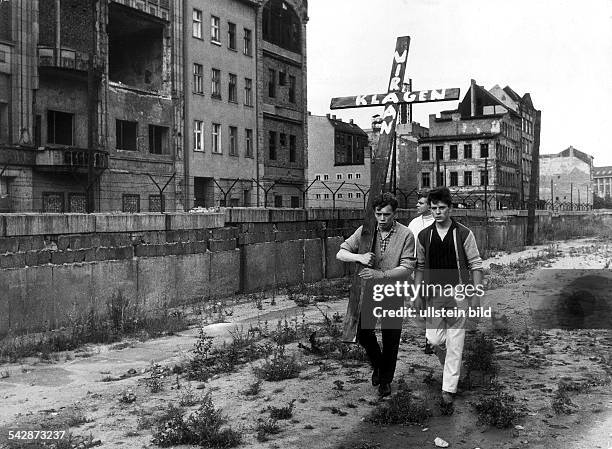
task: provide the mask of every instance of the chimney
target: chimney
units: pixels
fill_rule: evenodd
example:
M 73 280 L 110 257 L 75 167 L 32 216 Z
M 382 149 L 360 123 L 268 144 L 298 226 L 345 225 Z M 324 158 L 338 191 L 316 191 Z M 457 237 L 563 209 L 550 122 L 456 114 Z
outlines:
M 331 115 L 328 113 L 327 112 L 326 117 L 329 119 L 331 119 Z
M 471 108 L 470 110 L 470 114 L 472 117 L 476 115 L 476 81 L 473 79 L 471 79 L 471 83 L 470 92 L 471 92 L 470 99 Z
M 334 120 L 336 120 L 336 115 L 332 115 L 331 118 Z
M 352 126 L 354 124 L 354 120 L 352 119 L 350 119 L 349 122 Z

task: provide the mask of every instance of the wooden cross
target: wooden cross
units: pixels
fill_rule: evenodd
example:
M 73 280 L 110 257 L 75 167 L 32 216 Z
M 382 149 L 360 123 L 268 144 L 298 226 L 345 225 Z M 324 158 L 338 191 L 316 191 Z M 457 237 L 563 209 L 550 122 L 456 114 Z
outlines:
M 459 88 L 427 90 L 411 92 L 402 92 L 410 40 L 410 36 L 404 36 L 397 39 L 387 93 L 334 98 L 331 100 L 330 109 L 336 109 L 379 106 L 384 106 L 384 110 L 377 149 L 372 156 L 372 177 L 371 188 L 367 203 L 359 248 L 359 254 L 373 251 L 377 225 L 373 209 L 373 203 L 382 193 L 387 174 L 392 145 L 395 139 L 395 126 L 400 104 L 405 104 L 453 100 L 459 100 Z M 342 339 L 346 342 L 356 342 L 361 306 L 366 288 L 366 281 L 362 280 L 358 275 L 363 267 L 359 266 L 353 276 L 346 316 L 344 318 Z

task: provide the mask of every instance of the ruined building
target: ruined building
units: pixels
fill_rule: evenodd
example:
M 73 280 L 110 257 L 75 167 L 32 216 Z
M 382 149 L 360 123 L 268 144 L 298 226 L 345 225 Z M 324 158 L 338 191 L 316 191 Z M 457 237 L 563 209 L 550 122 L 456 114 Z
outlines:
M 162 198 L 167 211 L 183 207 L 182 104 L 182 9 L 179 2 L 164 0 L 11 0 L 0 2 L 1 24 L 0 49 L 4 62 L 0 67 L 0 110 L 2 114 L 0 159 L 5 205 L 10 211 L 83 212 L 88 210 L 157 211 L 162 208 Z
M 1 0 L 0 5 L 0 210 L 53 212 L 184 210 L 195 206 L 242 205 L 274 205 L 282 207 L 299 207 L 306 166 L 306 35 L 307 9 L 305 0 L 218 0 Z
M 306 30 L 307 14 L 305 1 L 281 0 L 256 1 L 250 0 L 228 0 L 220 1 L 186 0 L 185 5 L 186 26 L 184 30 L 185 52 L 185 124 L 189 129 L 185 134 L 186 161 L 185 170 L 188 207 L 233 206 L 264 206 L 301 207 L 301 190 L 304 186 L 306 162 L 305 158 L 307 117 L 306 100 Z
M 486 201 L 490 209 L 525 208 L 531 196 L 537 201 L 538 189 L 539 120 L 540 112 L 535 109 L 528 93 L 521 97 L 508 87 L 501 89 L 497 86 L 488 91 L 472 80 L 470 88 L 456 110 L 443 111 L 440 116 L 430 115 L 429 126 L 429 136 L 420 138 L 418 155 L 419 171 L 419 189 L 425 190 L 445 185 L 450 188 L 459 206 L 483 208 Z

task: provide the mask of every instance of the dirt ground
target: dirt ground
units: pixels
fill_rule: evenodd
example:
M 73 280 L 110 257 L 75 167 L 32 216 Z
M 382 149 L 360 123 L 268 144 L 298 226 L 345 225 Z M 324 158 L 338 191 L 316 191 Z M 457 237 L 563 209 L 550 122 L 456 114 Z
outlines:
M 39 424 L 54 419 L 75 435 L 90 436 L 99 448 L 131 448 L 154 447 L 148 421 L 166 407 L 186 397 L 210 393 L 216 406 L 222 409 L 232 427 L 243 433 L 243 448 L 433 448 L 436 436 L 446 440 L 452 448 L 570 448 L 612 448 L 612 396 L 609 382 L 612 371 L 612 338 L 609 330 L 560 330 L 544 318 L 553 315 L 549 299 L 577 278 L 594 273 L 605 280 L 612 258 L 612 242 L 582 239 L 529 248 L 521 252 L 495 255 L 484 262 L 486 267 L 510 266 L 496 278 L 503 286 L 486 292 L 482 306 L 493 308 L 493 318 L 480 320 L 479 328 L 493 338 L 499 369 L 495 382 L 504 392 L 514 395 L 522 416 L 508 429 L 496 429 L 479 423 L 472 404 L 490 393 L 490 386 L 466 388 L 457 395 L 454 415 L 443 416 L 437 404 L 442 372 L 437 357 L 423 353 L 423 331 L 415 321 L 406 321 L 395 378 L 403 378 L 416 398 L 426 398 L 433 415 L 424 425 L 382 426 L 371 424 L 365 419 L 381 402 L 370 383 L 370 371 L 366 363 L 356 360 L 336 360 L 308 352 L 308 337 L 287 345 L 287 351 L 295 354 L 304 368 L 297 378 L 275 382 L 263 382 L 259 394 L 247 397 L 243 391 L 256 380 L 253 367 L 261 365 L 261 359 L 245 365 L 232 373 L 217 375 L 206 382 L 188 381 L 184 375 L 170 372 L 189 361 L 201 327 L 196 325 L 176 335 L 148 341 L 127 340 L 118 345 L 92 345 L 75 352 L 58 354 L 52 362 L 31 358 L 15 364 L 0 365 L 0 447 L 22 447 L 7 439 L 8 430 L 36 429 Z M 323 314 L 345 313 L 346 297 L 301 307 L 284 295 L 262 300 L 261 310 L 241 297 L 225 301 L 226 322 L 202 325 L 215 346 L 230 342 L 235 329 L 261 325 L 267 321 L 272 328 L 280 320 L 313 330 L 323 325 Z M 268 417 L 270 406 L 281 407 L 294 400 L 292 418 L 279 421 L 280 431 L 264 442 L 255 439 L 256 420 Z M 556 414 L 550 406 L 560 380 L 586 387 L 570 393 L 572 405 L 567 413 Z M 583 312 L 582 324 L 602 317 L 607 310 Z M 151 393 L 151 372 L 165 373 L 159 380 L 159 391 Z

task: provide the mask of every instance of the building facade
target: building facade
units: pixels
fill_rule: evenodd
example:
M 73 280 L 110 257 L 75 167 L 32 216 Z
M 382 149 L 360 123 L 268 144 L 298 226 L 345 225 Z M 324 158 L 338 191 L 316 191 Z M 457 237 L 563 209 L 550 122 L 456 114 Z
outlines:
M 594 195 L 600 198 L 605 199 L 609 199 L 611 195 L 612 189 L 612 166 L 606 166 L 602 167 L 593 167 L 593 191 Z
M 531 181 L 538 178 L 526 178 L 526 174 L 531 174 L 537 159 L 532 159 L 535 143 L 523 146 L 524 142 L 535 142 L 536 127 L 530 125 L 525 117 L 535 117 L 535 110 L 527 93 L 521 100 L 524 110 L 504 102 L 472 80 L 470 88 L 456 110 L 442 111 L 440 118 L 430 114 L 429 136 L 419 139 L 419 151 L 417 156 L 419 167 L 419 190 L 425 190 L 441 186 L 449 187 L 460 207 L 488 208 L 495 209 L 525 207 Z
M 0 85 L 1 122 L 0 161 L 3 165 L 2 182 L 8 211 L 79 212 L 100 210 L 151 211 L 182 209 L 183 160 L 181 134 L 183 127 L 182 84 L 182 9 L 174 2 L 154 0 L 90 0 L 11 0 L 0 5 L 3 28 L 0 44 L 0 54 L 4 54 Z
M 367 133 L 352 121 L 345 122 L 333 115 L 322 116 L 309 115 L 308 132 L 308 180 L 307 203 L 308 207 L 317 208 L 343 208 L 360 209 L 365 207 L 367 194 L 371 184 L 371 165 L 370 150 Z
M 547 208 L 567 210 L 576 210 L 592 207 L 594 190 L 593 183 L 593 157 L 571 146 L 556 154 L 548 154 L 540 155 L 539 198 Z

